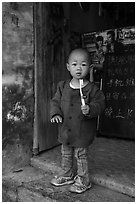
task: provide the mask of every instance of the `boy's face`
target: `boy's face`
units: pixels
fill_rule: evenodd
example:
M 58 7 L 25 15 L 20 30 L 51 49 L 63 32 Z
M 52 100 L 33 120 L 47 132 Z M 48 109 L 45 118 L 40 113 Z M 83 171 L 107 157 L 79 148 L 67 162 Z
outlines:
M 80 51 L 74 51 L 70 56 L 67 64 L 67 68 L 73 78 L 78 79 L 80 79 L 85 78 L 88 73 L 89 73 L 90 69 L 90 65 L 87 53 L 83 51 L 84 52 Z

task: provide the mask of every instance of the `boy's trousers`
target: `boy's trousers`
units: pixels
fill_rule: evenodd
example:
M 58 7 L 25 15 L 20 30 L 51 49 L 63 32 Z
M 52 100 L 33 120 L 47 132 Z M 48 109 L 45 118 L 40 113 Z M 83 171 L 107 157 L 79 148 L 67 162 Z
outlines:
M 85 184 L 88 183 L 89 183 L 88 165 L 87 157 L 87 153 L 88 149 L 86 148 L 81 148 L 69 147 L 65 145 L 62 145 L 61 149 L 62 157 L 62 165 L 63 175 L 66 176 L 71 176 L 73 173 L 73 155 L 74 155 L 77 161 L 77 174 L 82 180 Z

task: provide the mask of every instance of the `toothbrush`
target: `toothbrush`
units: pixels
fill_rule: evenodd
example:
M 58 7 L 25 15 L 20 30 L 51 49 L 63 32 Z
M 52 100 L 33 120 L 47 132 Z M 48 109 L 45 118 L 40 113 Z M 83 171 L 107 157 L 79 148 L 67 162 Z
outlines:
M 81 102 L 84 107 L 85 104 L 85 100 L 84 100 L 82 91 L 83 79 L 81 79 L 79 80 L 80 86 L 80 90 Z

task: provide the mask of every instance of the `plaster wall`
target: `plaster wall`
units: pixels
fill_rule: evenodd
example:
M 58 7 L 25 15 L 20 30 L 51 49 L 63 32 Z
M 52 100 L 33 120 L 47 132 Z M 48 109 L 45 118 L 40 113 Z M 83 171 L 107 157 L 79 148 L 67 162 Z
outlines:
M 32 138 L 33 130 L 32 132 L 33 118 L 33 67 L 34 69 L 33 62 L 34 61 L 33 52 L 33 3 L 13 2 L 3 2 L 2 5 L 2 133 L 3 141 L 2 139 L 3 157 L 3 173 L 12 170 L 28 163 L 31 155 L 32 143 Z

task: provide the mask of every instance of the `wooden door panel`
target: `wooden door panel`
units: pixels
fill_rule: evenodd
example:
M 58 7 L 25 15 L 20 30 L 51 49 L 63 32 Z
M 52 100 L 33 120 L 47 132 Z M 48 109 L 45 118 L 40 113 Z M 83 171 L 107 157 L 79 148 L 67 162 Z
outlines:
M 51 124 L 49 115 L 50 109 L 50 101 L 54 94 L 56 90 L 57 84 L 60 80 L 65 79 L 65 75 L 67 78 L 67 72 L 65 66 L 64 53 L 65 53 L 64 49 L 63 32 L 63 19 L 61 16 L 55 19 L 56 12 L 55 15 L 52 11 L 52 7 L 53 3 L 34 3 L 34 31 L 35 37 L 34 35 L 35 43 L 35 107 L 34 130 L 34 134 L 33 149 L 39 149 L 39 151 L 42 151 L 58 145 L 57 136 L 58 133 L 56 124 Z M 53 4 L 56 5 L 56 3 Z

